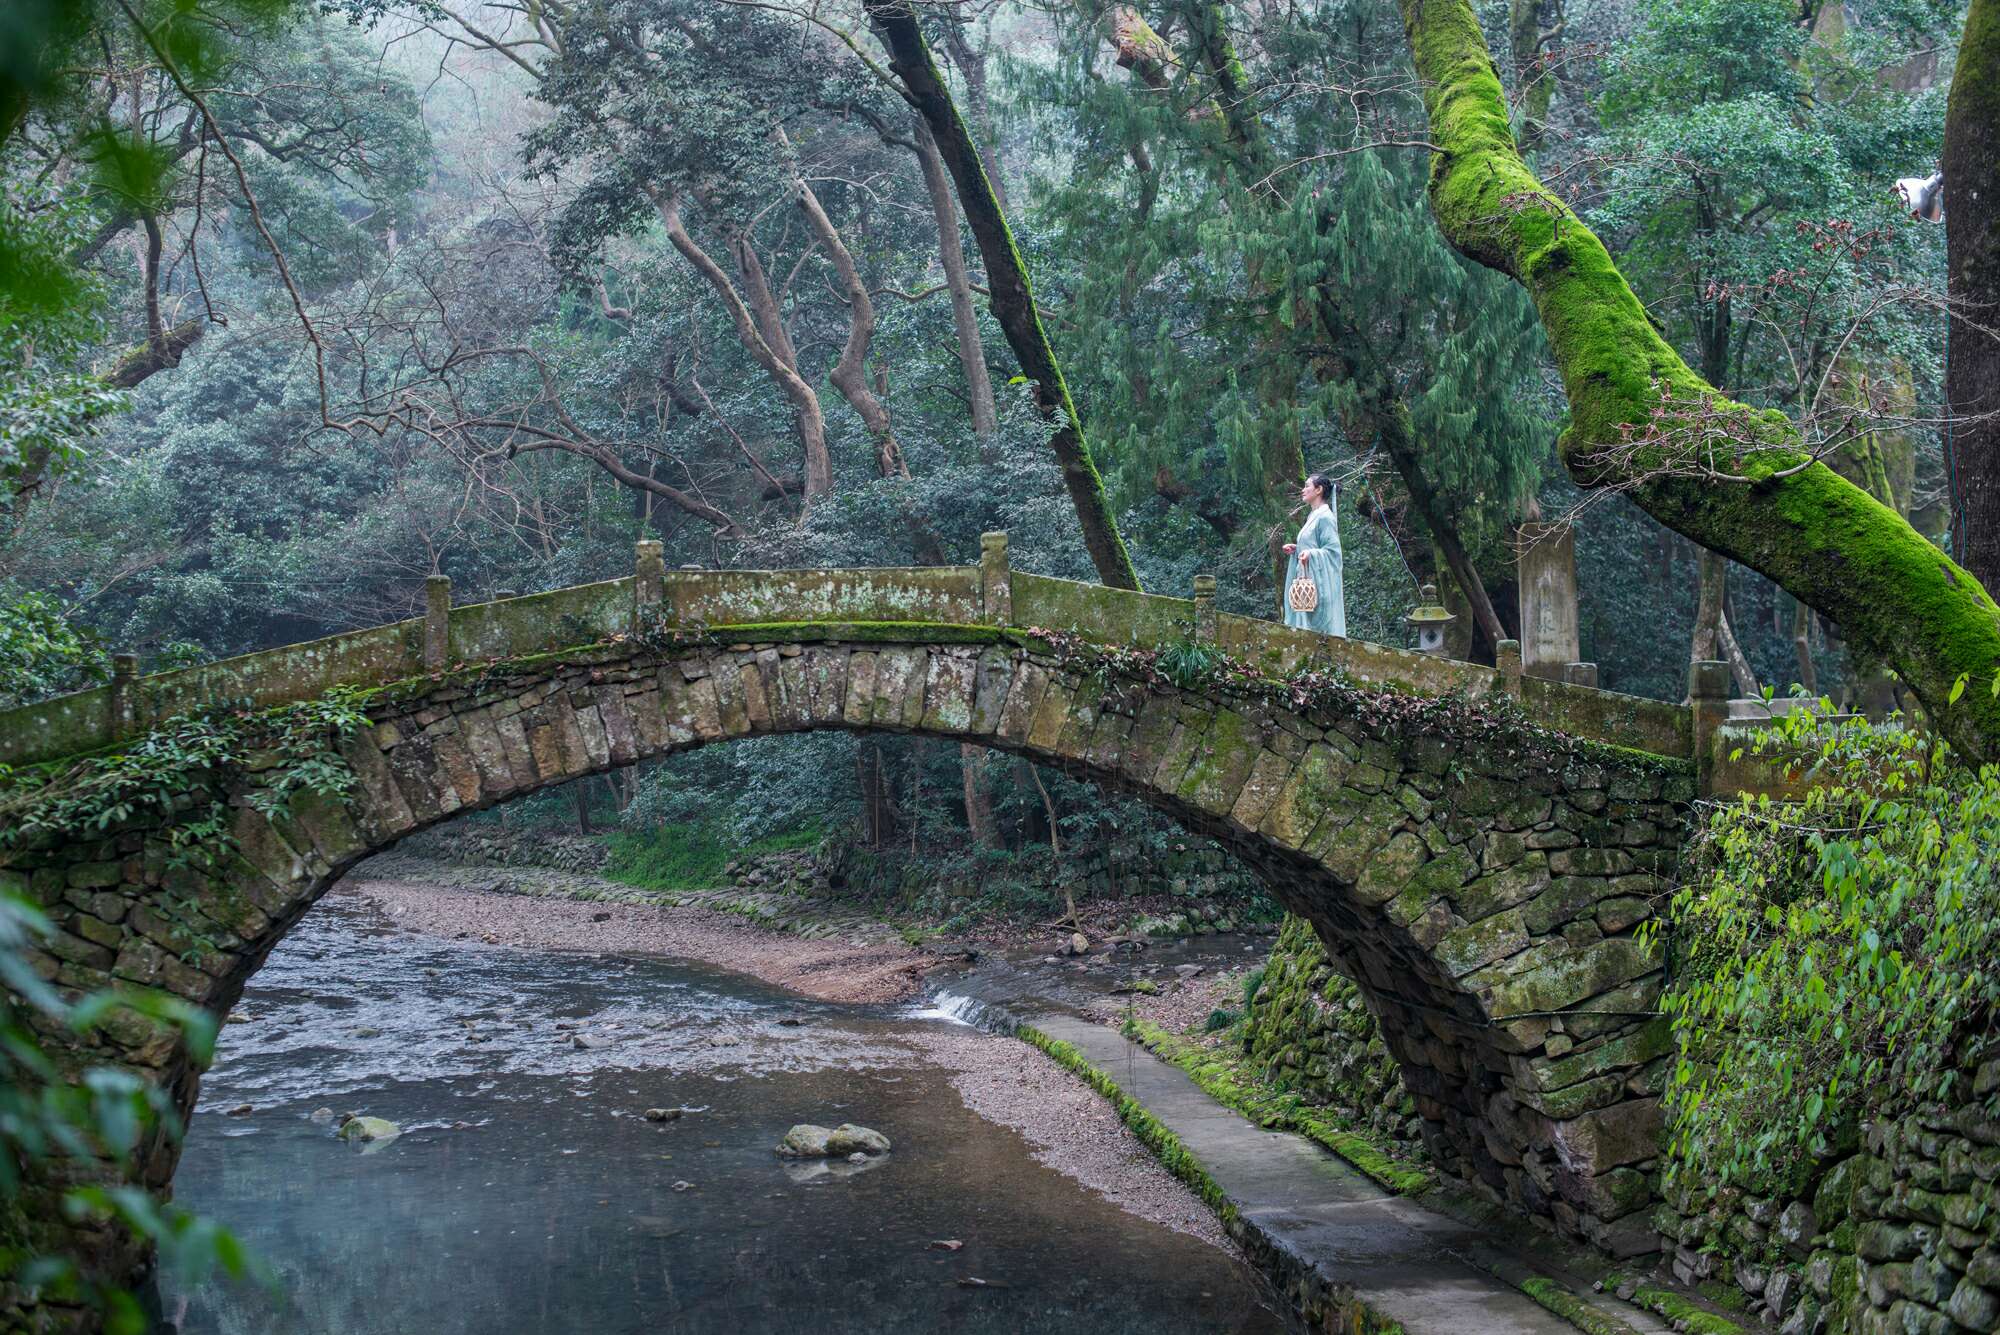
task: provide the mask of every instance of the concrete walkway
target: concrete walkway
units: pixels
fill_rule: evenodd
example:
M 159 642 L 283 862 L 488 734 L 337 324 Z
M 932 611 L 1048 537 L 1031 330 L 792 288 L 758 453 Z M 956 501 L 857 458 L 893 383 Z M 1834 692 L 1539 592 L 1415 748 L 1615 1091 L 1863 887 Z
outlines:
M 1462 1257 L 1491 1255 L 1495 1242 L 1488 1234 L 1385 1192 L 1367 1177 L 1300 1135 L 1261 1129 L 1209 1097 L 1188 1075 L 1106 1026 L 1061 1013 L 1032 1018 L 1033 1028 L 1073 1046 L 1180 1139 L 1237 1209 L 1254 1236 L 1244 1240 L 1254 1252 L 1269 1250 L 1283 1273 L 1272 1277 L 1295 1289 L 1301 1279 L 1335 1294 L 1351 1294 L 1382 1319 L 1398 1322 L 1411 1335 L 1576 1335 L 1577 1327 Z M 1616 1319 L 1639 1331 L 1666 1331 L 1666 1327 L 1621 1304 Z M 1601 1313 L 1607 1304 L 1586 1293 L 1578 1295 Z

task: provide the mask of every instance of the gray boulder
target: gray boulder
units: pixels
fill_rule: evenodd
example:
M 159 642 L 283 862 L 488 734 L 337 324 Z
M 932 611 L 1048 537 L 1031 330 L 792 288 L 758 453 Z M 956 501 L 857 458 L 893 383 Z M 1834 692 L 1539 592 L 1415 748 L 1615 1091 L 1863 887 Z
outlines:
M 885 1135 L 872 1129 L 852 1124 L 842 1124 L 833 1131 L 827 1140 L 828 1153 L 835 1157 L 846 1157 L 856 1153 L 875 1155 L 890 1152 L 891 1142 Z
M 812 1124 L 798 1124 L 791 1128 L 777 1148 L 779 1155 L 800 1158 L 846 1158 L 857 1153 L 868 1156 L 886 1153 L 892 1148 L 889 1139 L 881 1133 L 862 1126 L 847 1124 L 831 1129 Z
M 778 1154 L 801 1158 L 823 1158 L 829 1154 L 828 1143 L 833 1133 L 830 1129 L 813 1124 L 796 1124 L 789 1130 L 777 1148 Z
M 402 1128 L 390 1120 L 369 1116 L 349 1116 L 343 1117 L 338 1126 L 337 1134 L 341 1139 L 354 1142 L 376 1142 L 390 1140 L 402 1134 Z

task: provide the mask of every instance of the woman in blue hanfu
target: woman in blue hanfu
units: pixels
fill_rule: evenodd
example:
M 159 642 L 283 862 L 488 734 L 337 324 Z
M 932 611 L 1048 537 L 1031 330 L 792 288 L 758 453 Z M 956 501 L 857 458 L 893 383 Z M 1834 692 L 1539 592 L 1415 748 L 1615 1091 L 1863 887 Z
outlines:
M 1346 637 L 1341 548 L 1337 521 L 1332 508 L 1336 500 L 1335 485 L 1325 473 L 1316 473 L 1307 480 L 1299 495 L 1309 511 L 1294 543 L 1286 544 L 1284 550 L 1295 559 L 1287 564 L 1291 574 L 1286 591 L 1286 625 L 1333 636 Z

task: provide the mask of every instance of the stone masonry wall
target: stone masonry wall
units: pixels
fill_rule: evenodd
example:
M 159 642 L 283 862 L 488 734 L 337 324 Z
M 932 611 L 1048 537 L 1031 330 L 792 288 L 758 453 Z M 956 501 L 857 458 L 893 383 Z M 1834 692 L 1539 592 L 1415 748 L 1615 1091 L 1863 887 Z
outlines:
M 1728 1188 L 1710 1200 L 1689 1192 L 1655 1210 L 1656 1223 L 1672 1244 L 1669 1261 L 1679 1279 L 1734 1287 L 1786 1335 L 1954 1335 L 2000 1331 L 2000 1120 L 1992 1114 L 1991 1097 L 2000 1090 L 2000 1058 L 1967 1070 L 1962 1097 L 1951 1105 L 1887 1112 L 1864 1125 L 1855 1143 L 1815 1167 L 1797 1192 L 1759 1196 Z
M 402 850 L 420 857 L 460 864 L 543 868 L 571 872 L 592 873 L 602 871 L 608 860 L 611 848 L 604 840 L 588 836 L 540 831 L 511 831 L 484 824 L 431 829 L 413 837 L 402 846 Z
M 1334 1108 L 1381 1137 L 1410 1144 L 1421 1142 L 1421 1118 L 1357 985 L 1336 967 L 1309 922 L 1288 915 L 1264 968 L 1263 978 L 1247 1011 L 1243 1034 L 1244 1051 L 1272 1082 L 1316 1105 Z
M 1633 936 L 1667 885 L 1693 783 L 1688 765 L 1533 733 L 1466 703 L 1334 690 L 1303 713 L 1284 696 L 1210 684 L 1189 690 L 1128 678 L 1002 632 L 901 628 L 836 626 L 818 639 L 615 643 L 448 671 L 387 689 L 371 706 L 372 725 L 341 744 L 358 786 L 349 802 L 298 798 L 265 815 L 256 794 L 270 777 L 252 761 L 213 779 L 228 805 L 235 845 L 224 866 L 201 871 L 175 861 L 160 817 L 24 847 L 0 881 L 46 906 L 57 933 L 32 964 L 63 988 L 150 985 L 225 1012 L 278 939 L 356 862 L 452 816 L 592 774 L 732 738 L 825 729 L 882 730 L 985 744 L 1135 795 L 1244 860 L 1289 910 L 1307 920 L 1369 1001 L 1440 1169 L 1553 1226 L 1626 1255 L 1658 1248 L 1649 1220 L 1664 1045 L 1652 1017 L 1663 979 L 1658 959 Z M 105 1061 L 145 1073 L 189 1107 L 197 1076 L 171 1032 L 134 1017 L 93 1034 L 71 1059 Z M 177 1155 L 167 1143 L 142 1154 L 137 1179 L 164 1189 Z

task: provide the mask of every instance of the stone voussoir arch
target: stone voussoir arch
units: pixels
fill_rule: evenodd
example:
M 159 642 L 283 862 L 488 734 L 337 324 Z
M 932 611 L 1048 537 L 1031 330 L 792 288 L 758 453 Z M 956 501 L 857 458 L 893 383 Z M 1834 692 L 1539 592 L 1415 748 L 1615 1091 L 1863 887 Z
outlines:
M 367 724 L 339 744 L 356 780 L 346 800 L 295 795 L 267 814 L 254 763 L 229 780 L 234 850 L 218 875 L 174 865 L 160 822 L 29 844 L 0 869 L 0 879 L 41 902 L 59 930 L 35 964 L 62 987 L 152 986 L 223 1014 L 277 941 L 349 867 L 436 822 L 591 774 L 738 738 L 833 729 L 912 733 L 1006 750 L 1133 795 L 1237 852 L 1289 910 L 1308 919 L 1366 997 L 1415 1102 L 1438 1167 L 1528 1214 L 1624 1254 L 1655 1246 L 1647 1217 L 1667 1038 L 1655 1013 L 1661 965 L 1635 936 L 1668 887 L 1694 779 L 1689 710 L 1353 642 L 1333 642 L 1213 611 L 1211 582 L 1192 601 L 1139 595 L 1008 571 L 1004 535 L 989 535 L 981 566 L 911 571 L 665 572 L 647 543 L 632 579 L 457 609 L 437 587 L 427 618 L 159 678 L 138 679 L 0 717 L 0 760 L 48 760 L 116 740 L 194 698 L 304 699 L 336 684 L 371 686 Z M 1354 682 L 1349 701 L 1296 709 L 1284 692 L 1246 680 L 1177 686 L 1131 675 L 1053 629 L 1125 645 L 1196 639 L 1279 673 L 1315 654 Z M 172 1034 L 135 1017 L 100 1031 L 86 1057 L 142 1071 L 191 1109 L 198 1075 Z M 178 1151 L 162 1137 L 131 1171 L 149 1186 L 167 1189 Z M 1368 699 L 1463 696 L 1413 729 L 1407 711 L 1365 708 Z M 1499 727 L 1477 701 L 1503 695 L 1517 724 Z

